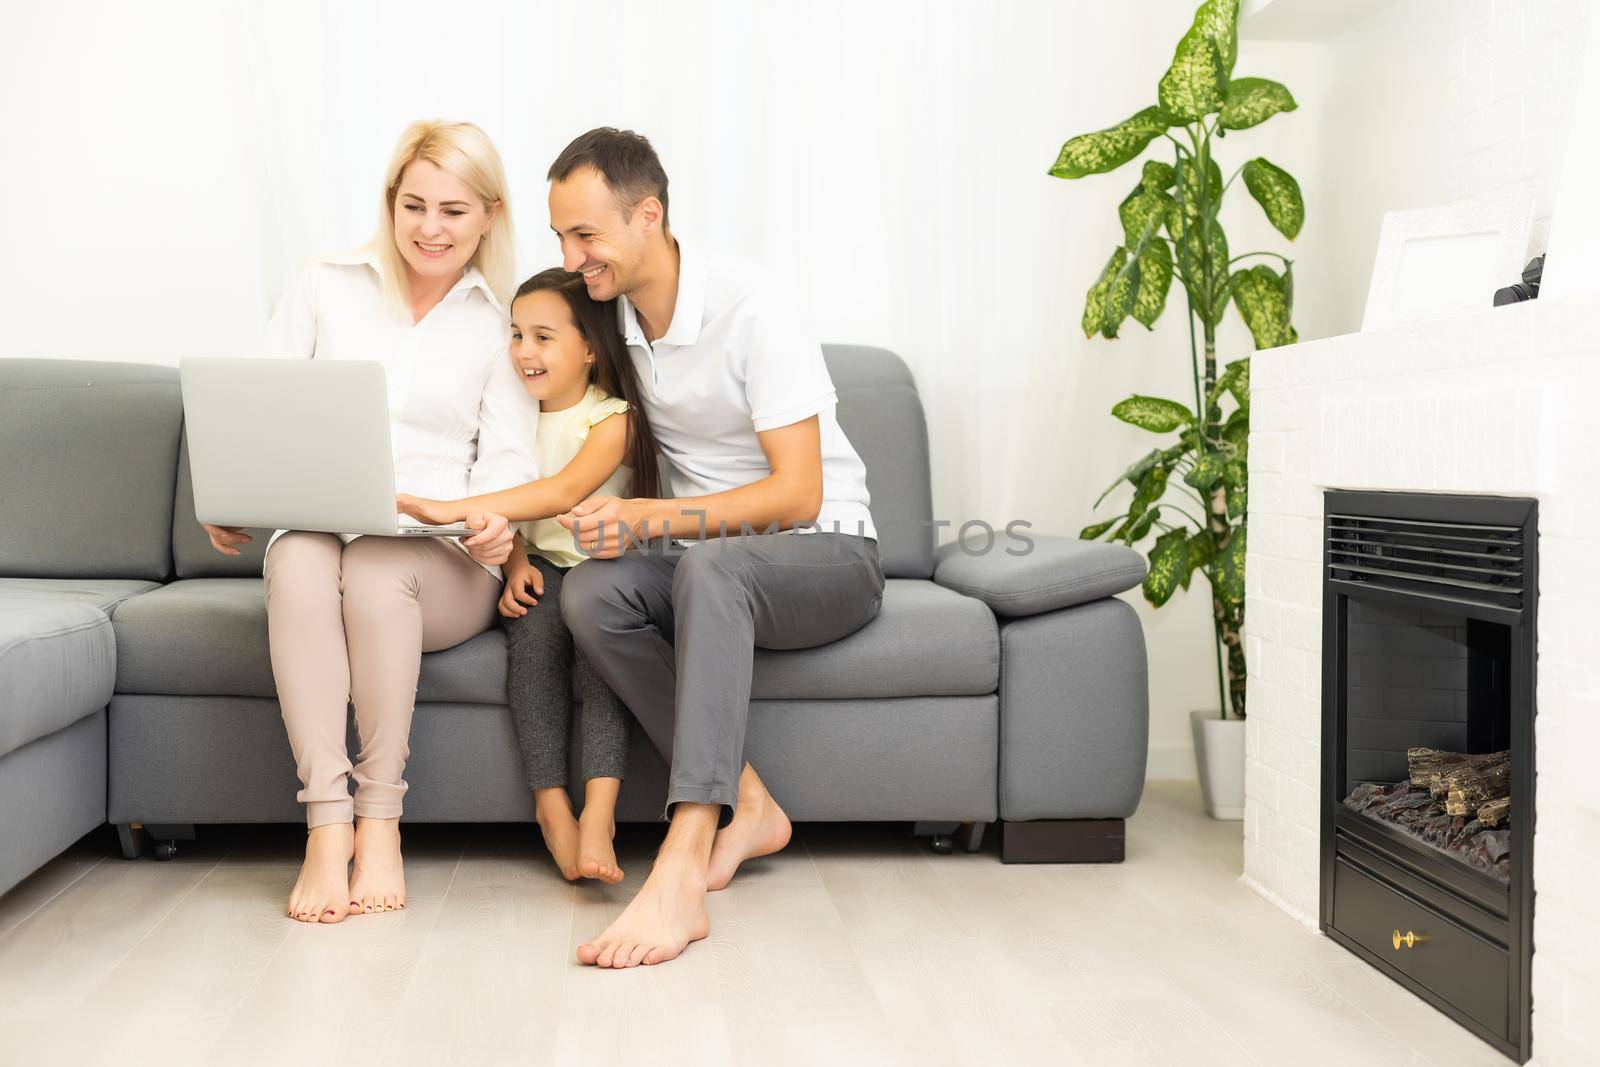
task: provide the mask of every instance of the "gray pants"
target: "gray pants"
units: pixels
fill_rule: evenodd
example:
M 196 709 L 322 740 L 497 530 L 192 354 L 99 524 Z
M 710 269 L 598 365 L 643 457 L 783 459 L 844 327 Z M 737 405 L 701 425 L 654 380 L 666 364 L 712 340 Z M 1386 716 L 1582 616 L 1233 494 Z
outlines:
M 562 587 L 570 573 L 531 553 L 529 558 L 544 578 L 544 593 L 525 615 L 515 619 L 501 617 L 508 636 L 508 700 L 530 787 L 536 789 L 569 785 L 568 761 L 572 718 L 571 698 L 575 679 L 581 703 L 580 730 L 580 765 L 584 782 L 596 777 L 623 778 L 631 720 L 626 707 L 595 670 L 583 652 L 576 649 L 561 616 Z M 582 569 L 595 566 L 595 561 L 588 561 Z
M 562 613 L 579 649 L 588 654 L 598 672 L 634 714 L 653 744 L 671 764 L 666 810 L 679 801 L 724 805 L 724 819 L 732 815 L 742 768 L 755 648 L 790 649 L 818 647 L 849 635 L 873 619 L 881 606 L 884 580 L 875 539 L 837 533 L 747 535 L 697 542 L 684 549 L 658 541 L 613 560 L 590 560 L 569 573 L 561 601 Z

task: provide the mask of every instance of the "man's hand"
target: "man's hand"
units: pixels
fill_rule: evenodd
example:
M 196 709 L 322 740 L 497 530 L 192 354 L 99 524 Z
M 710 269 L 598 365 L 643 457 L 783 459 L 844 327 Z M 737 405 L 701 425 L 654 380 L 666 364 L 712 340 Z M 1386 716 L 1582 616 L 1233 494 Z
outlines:
M 538 603 L 537 597 L 543 595 L 543 577 L 540 571 L 525 560 L 519 565 L 514 558 L 505 566 L 505 585 L 498 604 L 500 613 L 507 618 L 518 618 L 527 614 L 528 608 Z
M 485 565 L 502 565 L 510 558 L 515 534 L 505 516 L 492 513 L 474 513 L 466 517 L 465 523 L 468 528 L 479 532 L 460 541 L 474 560 Z
M 213 548 L 220 553 L 233 556 L 241 555 L 240 549 L 235 546 L 253 543 L 253 538 L 243 532 L 243 528 L 216 526 L 202 523 L 201 525 L 208 535 Z
M 449 525 L 464 520 L 468 512 L 455 501 L 441 501 L 400 493 L 396 499 L 396 509 L 398 513 L 408 515 L 425 524 L 434 525 Z
M 556 519 L 559 523 L 573 533 L 578 548 L 592 558 L 614 558 L 621 555 L 625 547 L 624 532 L 635 542 L 642 540 L 644 520 L 639 501 L 610 497 L 591 497 Z

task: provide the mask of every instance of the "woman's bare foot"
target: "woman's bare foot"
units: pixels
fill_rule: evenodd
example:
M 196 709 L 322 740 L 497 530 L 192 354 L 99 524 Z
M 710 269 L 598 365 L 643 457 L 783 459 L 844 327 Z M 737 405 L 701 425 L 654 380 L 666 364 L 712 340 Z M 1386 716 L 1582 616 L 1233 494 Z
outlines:
M 358 817 L 355 826 L 354 866 L 348 893 L 348 906 L 350 914 L 381 912 L 403 909 L 407 905 L 398 818 L 388 819 Z
M 535 818 L 541 830 L 545 844 L 563 878 L 574 882 L 579 876 L 579 823 L 572 811 L 570 799 L 562 786 L 535 790 Z
M 313 828 L 308 832 L 305 858 L 301 871 L 291 892 L 286 911 L 288 916 L 306 923 L 339 923 L 349 912 L 349 866 L 354 850 L 354 832 L 349 823 L 334 823 Z
M 716 833 L 707 872 L 707 888 L 711 891 L 721 890 L 730 883 L 738 868 L 745 860 L 775 853 L 787 846 L 791 836 L 791 822 L 747 763 L 741 775 L 738 806 L 730 823 Z
M 679 955 L 691 942 L 709 935 L 709 918 L 705 908 L 706 885 L 703 861 L 683 852 L 671 852 L 664 848 L 642 888 L 615 922 L 603 932 L 577 948 L 580 963 L 620 969 L 669 961 Z
M 615 822 L 613 815 L 600 813 L 600 809 L 586 806 L 578 820 L 578 871 L 582 877 L 598 879 L 609 884 L 616 884 L 623 879 L 624 873 L 617 862 L 614 849 Z

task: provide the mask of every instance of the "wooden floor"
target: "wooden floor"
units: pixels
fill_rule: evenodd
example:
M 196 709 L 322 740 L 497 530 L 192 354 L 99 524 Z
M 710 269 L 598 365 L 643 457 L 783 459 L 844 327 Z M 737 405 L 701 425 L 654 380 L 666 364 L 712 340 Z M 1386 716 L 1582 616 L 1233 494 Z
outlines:
M 574 963 L 573 948 L 617 913 L 644 876 L 658 828 L 626 828 L 620 849 L 629 877 L 619 888 L 571 887 L 552 872 L 532 827 L 419 827 L 407 829 L 408 910 L 319 928 L 282 916 L 304 834 L 291 827 L 211 829 L 171 862 L 122 861 L 109 837 L 96 834 L 0 899 L 0 1062 L 7 1064 L 580 1064 L 985 1063 L 1106 1064 L 1504 1064 L 1508 1061 L 1326 939 L 1309 932 L 1240 885 L 1240 826 L 1205 819 L 1193 784 L 1154 783 L 1128 829 L 1128 861 L 1116 866 L 1001 867 L 990 843 L 982 854 L 935 856 L 902 825 L 806 826 L 781 856 L 752 865 L 711 902 L 713 934 L 669 966 L 603 973 Z

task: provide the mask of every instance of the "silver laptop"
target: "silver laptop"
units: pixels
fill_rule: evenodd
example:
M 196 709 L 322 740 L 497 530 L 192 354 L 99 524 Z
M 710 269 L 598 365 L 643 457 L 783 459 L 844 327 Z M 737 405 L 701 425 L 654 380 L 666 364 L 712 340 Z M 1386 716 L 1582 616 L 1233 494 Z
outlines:
M 475 533 L 464 525 L 432 526 L 417 524 L 396 513 L 396 492 L 385 374 L 377 361 L 211 358 L 184 358 L 179 366 L 196 514 L 200 521 L 214 525 L 394 536 L 461 536 Z

